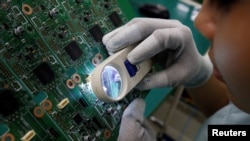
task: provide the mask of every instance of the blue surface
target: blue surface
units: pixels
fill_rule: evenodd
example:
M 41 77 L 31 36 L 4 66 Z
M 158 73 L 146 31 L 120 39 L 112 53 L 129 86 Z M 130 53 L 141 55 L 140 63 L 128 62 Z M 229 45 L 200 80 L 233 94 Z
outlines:
M 136 66 L 131 64 L 127 59 L 124 63 L 127 70 L 130 76 L 131 77 L 135 76 L 137 71 L 138 71 Z

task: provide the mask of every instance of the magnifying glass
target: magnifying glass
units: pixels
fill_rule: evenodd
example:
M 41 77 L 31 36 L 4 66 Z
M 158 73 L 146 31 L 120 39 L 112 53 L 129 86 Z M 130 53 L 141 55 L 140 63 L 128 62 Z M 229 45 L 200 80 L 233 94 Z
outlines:
M 94 93 L 97 97 L 99 99 L 106 102 L 118 101 L 124 98 L 142 79 L 146 74 L 150 71 L 152 63 L 150 59 L 141 63 L 137 65 L 132 65 L 127 59 L 127 54 L 136 46 L 130 46 L 110 56 L 95 68 L 92 73 L 90 77 L 91 86 Z
M 108 65 L 104 67 L 102 72 L 101 75 L 101 79 L 102 87 L 106 95 L 111 98 L 114 99 L 118 97 L 119 97 L 122 87 L 122 83 L 121 76 L 118 70 L 114 67 L 110 65 Z

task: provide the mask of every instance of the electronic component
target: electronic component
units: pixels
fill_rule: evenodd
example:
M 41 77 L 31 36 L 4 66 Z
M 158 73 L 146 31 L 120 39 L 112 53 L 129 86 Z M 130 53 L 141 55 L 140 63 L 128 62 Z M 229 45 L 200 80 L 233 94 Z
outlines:
M 80 98 L 79 100 L 79 104 L 84 107 L 87 107 L 88 105 L 83 98 Z
M 50 82 L 54 79 L 54 72 L 53 72 L 48 64 L 49 63 L 44 62 L 41 64 L 33 70 L 33 71 L 42 84 L 44 84 L 44 85 L 49 83 Z
M 34 130 L 31 130 L 27 132 L 21 139 L 21 141 L 30 141 L 33 137 L 34 139 L 34 137 L 36 134 Z
M 91 35 L 94 39 L 96 42 L 101 42 L 102 40 L 102 38 L 104 35 L 99 25 L 98 26 L 97 24 L 93 26 L 89 31 Z
M 60 39 L 64 39 L 66 37 L 67 33 L 67 31 L 61 31 L 58 35 Z
M 89 135 L 87 135 L 83 137 L 83 141 L 92 141 L 93 139 L 94 138 Z
M 98 127 L 100 129 L 104 128 L 104 126 L 97 117 L 94 117 L 92 118 L 94 122 Z
M 47 131 L 51 138 L 57 138 L 59 135 L 55 129 L 51 127 L 51 129 L 50 127 Z
M 94 58 L 92 59 L 92 63 L 95 67 L 96 66 L 102 62 L 103 60 L 103 56 L 102 55 L 98 53 L 99 54 L 96 54 Z
M 124 108 L 132 100 L 147 93 L 144 91 L 131 91 L 129 95 L 118 105 L 123 108 L 117 109 L 117 103 L 107 103 L 98 99 L 91 88 L 91 84 L 88 78 L 94 69 L 100 65 L 108 57 L 107 51 L 101 42 L 103 35 L 124 24 L 131 18 L 131 8 L 128 8 L 130 2 L 121 0 L 71 0 L 67 1 L 63 0 L 36 1 L 32 0 L 24 0 L 20 1 L 14 0 L 0 0 L 0 69 L 0 84 L 2 88 L 0 91 L 0 141 L 28 140 L 43 141 L 77 141 L 81 140 L 100 141 L 106 140 L 111 141 L 117 140 L 120 121 Z M 123 13 L 128 13 L 128 16 Z
M 8 90 L 3 90 L 5 91 L 1 91 L 0 94 L 0 114 L 4 116 L 7 116 L 13 113 L 18 109 L 19 105 L 18 101 L 17 100 L 14 96 L 14 93 L 13 92 Z
M 104 8 L 108 9 L 111 5 L 110 6 L 110 1 L 109 0 L 105 0 L 104 5 L 103 3 Z
M 14 33 L 15 35 L 20 37 L 24 32 L 24 30 L 23 26 L 19 26 L 14 29 Z
M 51 101 L 47 99 L 46 100 L 41 103 L 43 104 L 41 104 L 44 110 L 49 111 L 52 109 L 52 105 L 53 106 Z
M 115 27 L 119 27 L 122 23 L 122 22 L 119 16 L 115 10 L 114 12 L 112 12 L 109 16 L 109 18 Z
M 114 111 L 115 110 L 111 107 L 110 107 L 106 109 L 106 113 L 108 114 L 112 114 Z
M 49 11 L 49 16 L 53 18 L 53 17 L 57 16 L 59 12 L 58 11 L 56 8 L 54 8 Z
M 67 98 L 64 99 L 57 104 L 58 109 L 62 109 L 66 107 L 64 106 L 67 106 L 69 103 L 69 99 Z
M 78 112 L 73 118 L 73 119 L 78 126 L 83 120 L 80 114 Z
M 68 79 L 67 81 L 66 79 L 66 85 L 69 89 L 73 89 L 75 86 L 75 84 L 72 79 Z
M 111 135 L 112 135 L 110 130 L 106 129 L 104 131 L 104 137 L 106 140 L 110 139 Z
M 33 10 L 30 5 L 26 4 L 23 4 L 22 7 L 22 12 L 27 15 L 31 15 L 33 11 Z
M 152 66 L 151 60 L 147 60 L 141 63 L 136 66 L 131 64 L 130 63 L 127 59 L 127 55 L 134 47 L 135 46 L 130 46 L 112 55 L 96 67 L 92 73 L 90 77 L 91 86 L 94 92 L 99 99 L 105 101 L 109 102 L 112 101 L 118 101 L 125 97 L 140 81 L 151 69 L 151 64 Z
M 11 133 L 7 133 L 3 135 L 1 139 L 1 141 L 15 141 L 15 138 L 13 134 Z
M 74 0 L 77 2 L 75 3 L 79 3 L 78 4 L 82 2 L 82 0 Z
M 89 11 L 85 11 L 84 14 L 83 20 L 86 22 L 89 22 L 91 18 L 91 13 Z
M 13 88 L 14 86 L 15 91 L 19 91 L 23 88 L 22 87 L 18 81 L 14 81 L 12 84 Z
M 67 53 L 73 61 L 74 61 L 80 58 L 83 53 L 82 51 L 76 42 L 77 41 L 73 41 L 69 43 L 65 48 L 65 49 Z
M 73 82 L 77 84 L 81 83 L 81 76 L 78 74 L 73 74 L 72 77 Z
M 44 115 L 44 111 L 42 107 L 38 106 L 33 109 L 33 113 L 36 118 L 42 118 Z

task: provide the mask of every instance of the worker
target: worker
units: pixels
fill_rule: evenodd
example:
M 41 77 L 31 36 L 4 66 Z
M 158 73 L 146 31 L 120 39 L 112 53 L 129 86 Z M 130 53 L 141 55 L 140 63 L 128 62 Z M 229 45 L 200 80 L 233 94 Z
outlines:
M 160 71 L 146 76 L 136 87 L 141 90 L 163 87 L 174 87 L 180 85 L 185 86 L 189 94 L 201 111 L 208 117 L 197 134 L 196 140 L 201 141 L 207 140 L 207 125 L 212 124 L 250 124 L 250 62 L 250 26 L 250 0 L 204 0 L 200 11 L 195 20 L 195 26 L 205 37 L 211 41 L 211 46 L 209 50 L 209 56 L 199 54 L 190 29 L 178 21 L 152 18 L 135 18 L 123 26 L 118 28 L 104 36 L 103 41 L 110 53 L 116 52 L 129 45 L 140 42 L 128 55 L 127 58 L 132 64 L 137 64 L 150 58 L 156 63 L 164 65 L 164 69 Z M 143 116 L 145 105 L 143 99 L 135 99 L 124 112 L 121 123 L 118 140 L 121 141 L 152 141 L 156 140 L 155 131 L 152 129 Z

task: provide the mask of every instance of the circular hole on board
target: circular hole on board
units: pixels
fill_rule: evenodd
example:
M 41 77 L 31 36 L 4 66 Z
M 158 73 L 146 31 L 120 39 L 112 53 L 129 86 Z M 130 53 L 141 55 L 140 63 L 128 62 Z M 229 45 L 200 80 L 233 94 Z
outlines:
M 39 106 L 38 106 L 34 108 L 33 112 L 34 116 L 38 118 L 42 118 L 44 115 L 44 110 Z
M 47 100 L 43 101 L 42 106 L 46 111 L 48 111 L 52 109 L 52 102 L 50 100 L 46 99 Z
M 73 81 L 76 83 L 81 83 L 81 76 L 78 74 L 74 74 L 72 77 Z
M 10 133 L 7 133 L 3 135 L 1 139 L 1 141 L 15 141 L 15 139 L 14 135 Z
M 22 7 L 22 12 L 27 15 L 31 15 L 33 11 L 30 5 L 27 4 L 23 4 Z
M 69 89 L 73 89 L 75 86 L 74 82 L 72 81 L 74 80 L 68 79 L 66 82 L 66 84 Z
M 103 59 L 102 55 L 98 53 L 97 55 L 96 53 L 96 58 L 100 61 L 104 60 Z
M 98 60 L 97 62 L 96 58 L 93 58 L 92 60 L 92 64 L 95 66 L 99 65 L 98 64 Z

